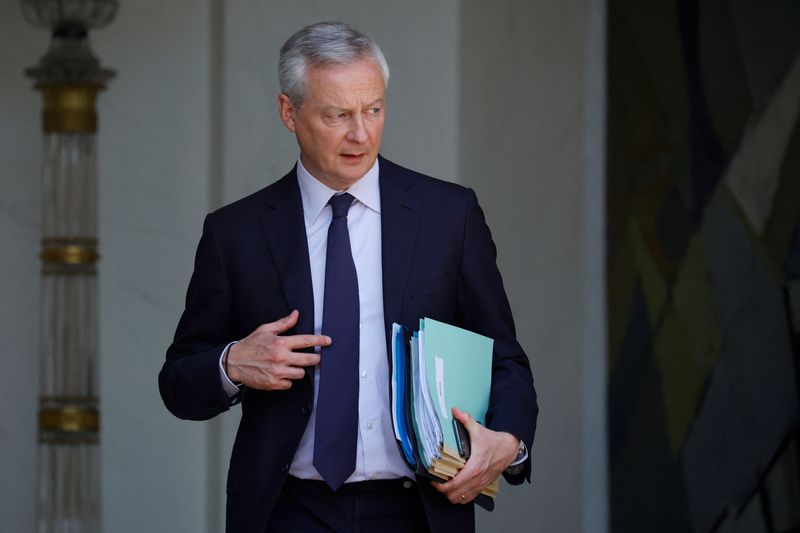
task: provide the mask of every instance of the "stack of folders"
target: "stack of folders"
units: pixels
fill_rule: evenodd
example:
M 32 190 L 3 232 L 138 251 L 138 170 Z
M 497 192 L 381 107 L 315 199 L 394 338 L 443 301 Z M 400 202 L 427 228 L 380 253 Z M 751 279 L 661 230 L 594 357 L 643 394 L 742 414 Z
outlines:
M 453 406 L 468 413 L 479 423 L 484 424 L 489 401 L 493 344 L 493 340 L 470 331 L 427 318 L 422 318 L 418 331 L 413 332 L 395 323 L 392 332 L 392 416 L 395 434 L 402 456 L 415 473 L 439 481 L 445 481 L 455 476 L 469 458 L 469 436 L 463 425 L 454 418 L 451 412 Z M 499 477 L 476 498 L 476 503 L 491 511 L 499 488 Z

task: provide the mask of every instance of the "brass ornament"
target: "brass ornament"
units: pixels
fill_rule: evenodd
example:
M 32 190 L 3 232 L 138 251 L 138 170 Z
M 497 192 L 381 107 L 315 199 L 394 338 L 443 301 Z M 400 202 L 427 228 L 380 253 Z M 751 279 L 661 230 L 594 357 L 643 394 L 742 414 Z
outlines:
M 43 249 L 40 255 L 41 259 L 47 263 L 53 263 L 68 264 L 72 265 L 96 263 L 99 259 L 99 255 L 94 248 L 76 245 L 70 245 L 68 246 L 47 248 Z
M 39 432 L 83 433 L 99 431 L 99 413 L 96 408 L 76 405 L 64 405 L 59 407 L 41 408 L 39 412 Z
M 95 105 L 97 94 L 103 88 L 98 85 L 44 85 L 39 87 L 42 93 L 44 106 L 42 116 L 42 125 L 44 133 L 96 133 L 98 121 Z
M 42 250 L 40 254 L 42 261 L 49 264 L 72 265 L 79 265 L 94 264 L 99 260 L 100 256 L 97 251 L 97 240 L 92 238 L 50 238 L 42 240 Z

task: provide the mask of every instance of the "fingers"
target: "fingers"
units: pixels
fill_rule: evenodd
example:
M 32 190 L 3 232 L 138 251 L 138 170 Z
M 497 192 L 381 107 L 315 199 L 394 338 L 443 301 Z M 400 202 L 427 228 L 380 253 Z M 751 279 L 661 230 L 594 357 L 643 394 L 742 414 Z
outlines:
M 265 390 L 286 390 L 292 387 L 294 381 L 301 379 L 305 376 L 305 371 L 302 367 L 286 366 L 279 369 L 272 369 L 269 371 L 259 372 L 255 372 L 252 377 L 248 386 L 251 388 Z
M 284 342 L 286 347 L 293 350 L 298 349 L 314 347 L 318 346 L 323 347 L 331 344 L 331 338 L 325 335 L 314 335 L 306 334 L 304 335 L 298 335 L 281 337 L 282 342 Z
M 469 464 L 460 470 L 457 475 L 444 483 L 433 483 L 432 485 L 449 500 L 452 504 L 466 504 L 472 502 L 497 476 L 491 477 L 488 472 L 475 468 L 468 468 Z
M 470 414 L 453 406 L 451 410 L 454 417 L 463 424 L 469 433 L 472 444 L 472 455 L 461 470 L 453 478 L 442 484 L 433 484 L 435 488 L 445 496 L 452 504 L 466 504 L 472 502 L 485 487 L 496 477 L 490 470 L 490 459 L 487 455 L 491 448 L 486 441 L 484 433 L 486 429 L 474 420 Z
M 320 355 L 315 353 L 308 353 L 290 352 L 285 359 L 285 364 L 292 367 L 296 367 L 300 368 L 304 367 L 317 366 L 320 362 Z
M 286 367 L 283 373 L 283 380 L 278 381 L 291 380 L 296 380 L 301 379 L 305 376 L 305 372 L 304 368 L 296 366 L 290 366 Z
M 300 313 L 294 309 L 290 314 L 276 321 L 259 326 L 252 334 L 235 345 L 236 353 L 230 352 L 228 358 L 229 376 L 236 375 L 240 382 L 251 388 L 266 390 L 286 390 L 292 386 L 292 381 L 303 379 L 306 373 L 305 368 L 319 365 L 321 356 L 317 353 L 306 353 L 300 350 L 311 348 L 329 346 L 332 342 L 331 338 L 325 335 L 302 334 L 298 335 L 281 335 L 296 326 Z
M 475 499 L 482 489 L 474 487 L 472 483 L 457 483 L 455 478 L 453 478 L 444 483 L 433 482 L 432 486 L 446 497 L 452 504 L 467 504 L 471 502 Z
M 456 504 L 470 502 L 482 488 L 478 486 L 475 469 L 469 461 L 459 471 L 454 477 L 443 483 L 435 483 L 433 484 L 436 489 L 448 498 L 451 502 Z
M 288 315 L 274 322 L 264 324 L 258 328 L 262 331 L 275 334 L 284 332 L 290 329 L 296 325 L 300 313 L 295 309 Z
M 288 379 L 281 379 L 283 380 L 278 380 L 271 386 L 266 390 L 289 390 L 292 386 L 292 381 Z
M 330 337 L 323 335 L 307 335 L 281 336 L 277 342 L 283 343 L 283 346 L 291 350 L 321 346 L 319 347 L 331 345 Z M 296 325 L 300 314 L 297 310 L 293 310 L 290 314 L 276 321 L 262 325 L 256 330 L 262 334 L 269 334 L 276 335 L 286 332 Z

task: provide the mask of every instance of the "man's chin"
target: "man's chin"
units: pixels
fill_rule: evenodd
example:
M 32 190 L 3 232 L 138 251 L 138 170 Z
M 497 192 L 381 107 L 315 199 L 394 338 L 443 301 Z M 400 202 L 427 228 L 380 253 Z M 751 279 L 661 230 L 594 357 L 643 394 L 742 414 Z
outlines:
M 366 156 L 359 161 L 340 166 L 338 173 L 342 180 L 350 183 L 354 183 L 363 177 L 370 169 L 374 165 L 374 160 L 368 162 Z

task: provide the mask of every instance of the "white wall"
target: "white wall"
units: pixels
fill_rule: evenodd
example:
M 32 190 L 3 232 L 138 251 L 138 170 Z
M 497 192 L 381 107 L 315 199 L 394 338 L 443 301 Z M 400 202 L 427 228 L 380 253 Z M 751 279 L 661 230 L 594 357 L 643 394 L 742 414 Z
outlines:
M 531 358 L 541 411 L 533 453 L 533 485 L 503 491 L 496 515 L 478 514 L 481 530 L 518 531 L 523 523 L 528 531 L 601 532 L 606 530 L 605 423 L 605 366 L 603 189 L 604 27 L 603 1 L 565 0 L 554 2 L 530 2 L 523 0 L 484 2 L 475 0 L 462 2 L 462 53 L 460 127 L 460 173 L 463 183 L 476 188 L 499 251 L 499 263 L 515 315 L 519 339 Z
M 180 311 L 202 218 L 209 205 L 209 16 L 207 3 L 189 1 L 162 3 L 156 1 L 124 3 L 111 28 L 92 33 L 93 48 L 105 64 L 120 72 L 99 99 L 100 277 L 101 431 L 103 478 L 103 517 L 106 531 L 206 531 L 203 503 L 207 493 L 207 440 L 204 425 L 178 422 L 162 408 L 155 379 Z M 17 1 L 0 4 L 0 80 L 0 275 L 0 344 L 4 368 L 14 370 L 0 373 L 0 387 L 6 399 L 0 412 L 0 460 L 4 469 L 0 503 L 0 522 L 4 531 L 35 531 L 36 427 L 38 372 L 40 167 L 41 161 L 40 98 L 21 70 L 36 63 L 48 47 L 49 32 L 31 27 L 23 18 Z
M 209 207 L 210 76 L 209 71 L 209 3 L 190 0 L 122 2 L 117 19 L 109 27 L 92 35 L 92 47 L 104 63 L 119 72 L 100 99 L 99 167 L 100 179 L 100 313 L 103 497 L 105 531 L 206 531 L 205 501 L 207 490 L 207 441 L 205 424 L 177 421 L 163 407 L 157 389 L 157 375 L 180 314 L 203 217 Z
M 18 531 L 34 531 L 34 508 L 36 459 L 34 453 L 38 404 L 38 334 L 39 310 L 40 184 L 41 138 L 38 108 L 39 96 L 32 91 L 32 82 L 23 76 L 23 70 L 37 62 L 46 47 L 40 36 L 21 20 L 22 16 L 17 2 L 0 2 L 0 146 L 0 279 L 0 360 L 4 369 L 0 374 L 0 389 L 5 400 L 0 407 L 0 462 L 3 480 L 0 484 L 0 524 L 18 524 Z
M 92 33 L 93 48 L 104 64 L 119 71 L 99 103 L 101 383 L 104 522 L 106 531 L 221 531 L 224 508 L 224 478 L 238 411 L 206 424 L 177 421 L 164 410 L 155 379 L 181 309 L 204 213 L 266 185 L 290 168 L 298 153 L 294 142 L 275 114 L 277 49 L 290 33 L 306 23 L 332 18 L 350 22 L 380 41 L 392 68 L 383 154 L 400 163 L 436 176 L 466 183 L 477 189 L 500 249 L 500 260 L 523 342 L 532 357 L 543 409 L 534 454 L 535 485 L 505 490 L 494 515 L 478 511 L 483 530 L 517 530 L 532 523 L 540 531 L 598 531 L 581 525 L 589 504 L 581 493 L 593 479 L 584 451 L 599 439 L 598 454 L 603 455 L 603 432 L 587 425 L 587 402 L 602 410 L 602 394 L 585 375 L 597 355 L 586 343 L 598 305 L 591 286 L 601 274 L 581 267 L 601 253 L 591 246 L 600 229 L 593 194 L 602 202 L 602 184 L 589 169 L 586 135 L 599 135 L 588 112 L 599 102 L 587 77 L 588 50 L 603 40 L 588 39 L 593 3 L 574 1 L 530 5 L 520 0 L 485 2 L 448 0 L 377 3 L 366 0 L 204 0 L 121 2 L 119 15 L 109 28 Z M 47 46 L 47 33 L 25 23 L 15 2 L 0 3 L 0 103 L 0 331 L 0 350 L 15 372 L 0 374 L 0 385 L 9 401 L 0 411 L 0 458 L 4 465 L 0 523 L 33 531 L 38 317 L 39 173 L 40 157 L 39 100 L 20 70 L 36 62 Z M 497 61 L 495 53 L 510 41 L 520 48 L 513 56 Z

